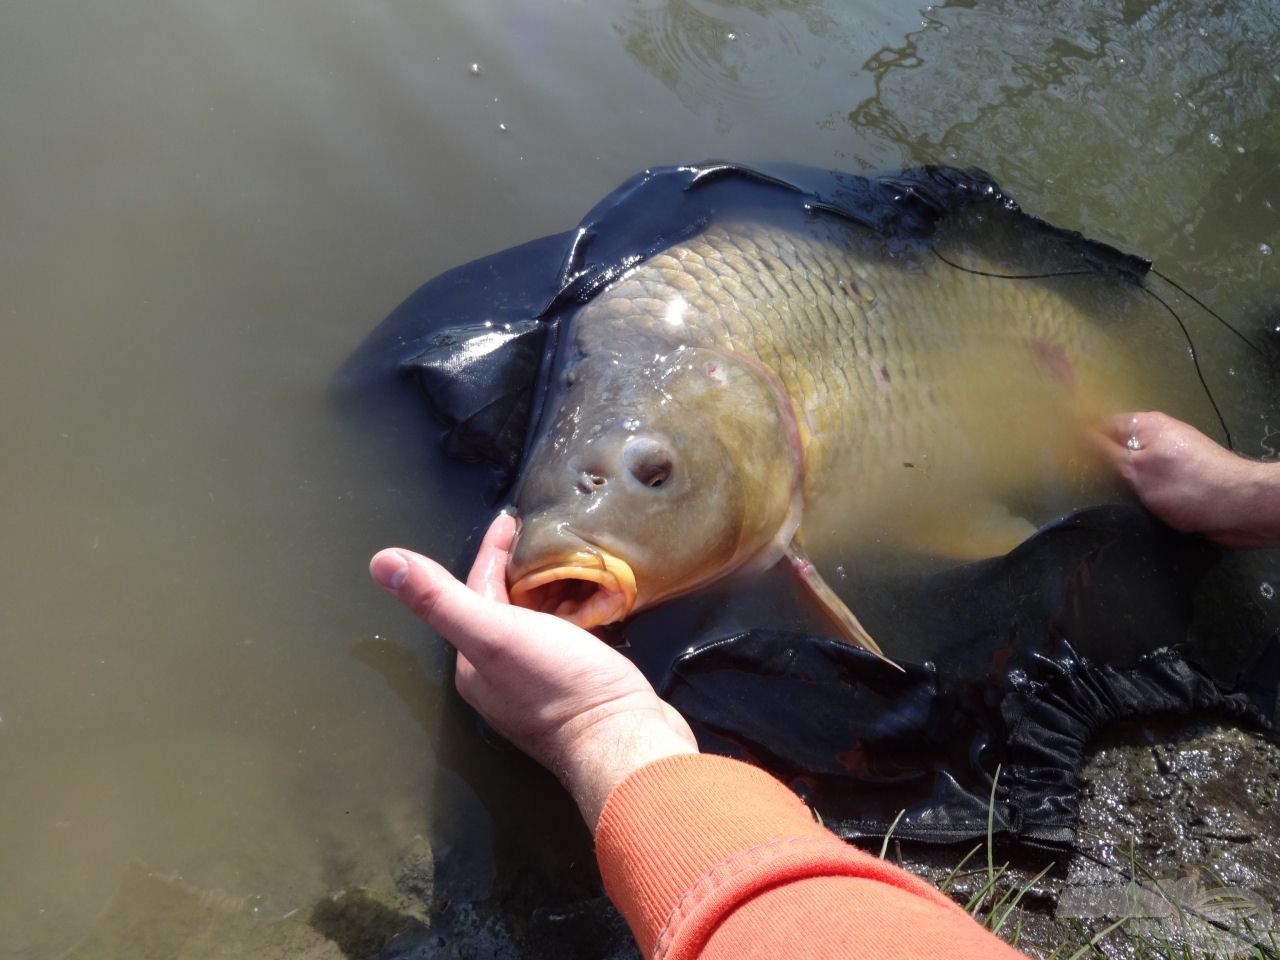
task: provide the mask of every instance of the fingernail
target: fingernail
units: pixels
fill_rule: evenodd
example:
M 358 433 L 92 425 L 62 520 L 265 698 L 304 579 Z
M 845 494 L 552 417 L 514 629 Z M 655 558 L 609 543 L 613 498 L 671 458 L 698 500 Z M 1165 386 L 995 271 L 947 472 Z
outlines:
M 397 592 L 408 575 L 409 565 L 407 560 L 400 552 L 393 550 L 387 550 L 375 555 L 370 564 L 370 573 L 374 580 L 389 591 Z

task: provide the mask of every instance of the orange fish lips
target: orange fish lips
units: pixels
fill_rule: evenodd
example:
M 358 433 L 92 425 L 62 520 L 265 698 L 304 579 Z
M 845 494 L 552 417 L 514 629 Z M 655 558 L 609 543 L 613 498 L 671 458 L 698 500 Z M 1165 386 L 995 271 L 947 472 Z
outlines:
M 583 551 L 565 559 L 556 559 L 518 577 L 509 587 L 509 599 L 515 605 L 555 615 L 585 629 L 590 629 L 626 619 L 635 604 L 637 593 L 634 572 L 625 561 L 602 551 Z

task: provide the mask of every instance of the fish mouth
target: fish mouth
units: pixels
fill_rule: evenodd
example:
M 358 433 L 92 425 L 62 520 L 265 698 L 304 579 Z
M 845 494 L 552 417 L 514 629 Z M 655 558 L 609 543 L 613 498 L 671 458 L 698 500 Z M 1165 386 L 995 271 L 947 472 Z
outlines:
M 554 615 L 585 629 L 590 629 L 626 619 L 635 604 L 637 593 L 634 572 L 625 561 L 606 553 L 594 551 L 586 555 L 579 555 L 565 561 L 556 561 L 520 576 L 508 589 L 511 604 Z

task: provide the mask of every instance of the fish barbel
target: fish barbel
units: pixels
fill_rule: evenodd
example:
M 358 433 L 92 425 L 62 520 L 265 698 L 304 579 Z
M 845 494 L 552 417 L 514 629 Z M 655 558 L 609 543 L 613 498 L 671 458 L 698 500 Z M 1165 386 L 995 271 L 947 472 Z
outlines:
M 843 551 L 901 549 L 960 559 L 1003 554 L 1034 531 L 1027 510 L 1045 490 L 1069 488 L 1075 497 L 1102 475 L 1085 439 L 1090 425 L 1106 412 L 1164 405 L 1196 417 L 1160 379 L 1187 349 L 1152 320 L 1138 277 L 1060 268 L 1043 277 L 1026 267 L 1026 220 L 1052 232 L 1052 243 L 1070 246 L 1073 237 L 1009 209 L 979 205 L 954 212 L 925 243 L 905 243 L 853 221 L 809 214 L 791 221 L 723 220 L 646 258 L 592 297 L 566 322 L 540 428 L 513 493 L 522 528 L 508 569 L 512 602 L 558 615 L 587 628 L 607 624 L 735 573 L 765 569 L 786 557 L 847 639 L 878 653 L 876 644 L 821 574 L 821 561 Z

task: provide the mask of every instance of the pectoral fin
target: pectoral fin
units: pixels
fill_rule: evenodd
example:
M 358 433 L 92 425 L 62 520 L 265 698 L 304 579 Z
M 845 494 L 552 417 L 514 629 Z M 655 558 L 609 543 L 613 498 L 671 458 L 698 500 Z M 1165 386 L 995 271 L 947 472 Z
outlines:
M 816 568 L 794 541 L 785 555 L 806 588 L 840 630 L 841 639 L 873 654 L 897 669 L 903 669 L 884 655 L 878 645 L 854 614 L 825 581 Z

